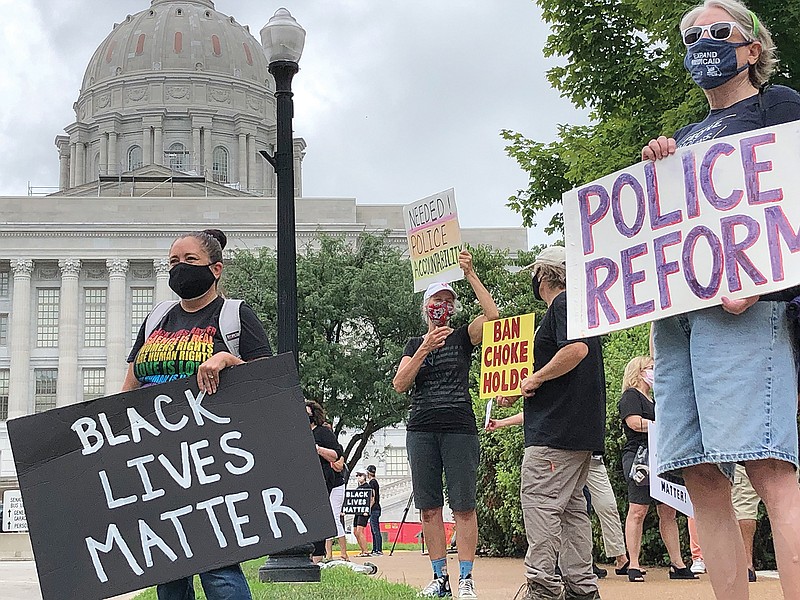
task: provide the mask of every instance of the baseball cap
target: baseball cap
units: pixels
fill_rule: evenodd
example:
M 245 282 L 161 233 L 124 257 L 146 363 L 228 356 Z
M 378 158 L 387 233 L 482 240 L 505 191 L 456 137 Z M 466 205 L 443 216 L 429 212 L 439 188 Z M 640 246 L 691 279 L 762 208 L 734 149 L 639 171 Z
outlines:
M 369 473 L 374 474 L 376 473 L 376 469 L 375 465 L 369 465 L 366 470 L 367 470 Z
M 453 294 L 455 300 L 458 298 L 457 294 L 453 288 L 447 283 L 443 282 L 437 282 L 429 285 L 424 294 L 423 301 L 424 302 L 434 295 L 442 291 L 447 291 Z
M 536 257 L 533 263 L 530 264 L 523 268 L 523 270 L 529 270 L 538 265 L 546 265 L 563 268 L 566 268 L 566 257 L 565 248 L 562 246 L 549 246 L 541 251 Z
M 355 475 L 358 476 L 358 475 L 362 475 L 366 476 L 367 474 L 365 470 L 363 469 L 359 469 L 355 471 Z

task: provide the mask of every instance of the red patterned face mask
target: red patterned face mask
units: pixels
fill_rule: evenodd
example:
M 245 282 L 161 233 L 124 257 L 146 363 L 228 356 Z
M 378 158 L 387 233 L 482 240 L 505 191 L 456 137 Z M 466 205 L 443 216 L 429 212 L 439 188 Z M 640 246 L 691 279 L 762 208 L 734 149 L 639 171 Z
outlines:
M 427 309 L 427 315 L 431 322 L 436 326 L 444 326 L 455 313 L 455 306 L 453 302 L 445 300 L 446 301 L 434 301 L 428 304 Z

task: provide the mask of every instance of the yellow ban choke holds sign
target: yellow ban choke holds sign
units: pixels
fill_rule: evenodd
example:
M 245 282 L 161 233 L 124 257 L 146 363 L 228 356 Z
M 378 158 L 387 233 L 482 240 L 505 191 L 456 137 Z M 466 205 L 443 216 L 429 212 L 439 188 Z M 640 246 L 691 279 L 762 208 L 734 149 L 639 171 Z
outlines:
M 520 384 L 531 372 L 533 363 L 534 313 L 484 322 L 481 359 L 480 398 L 492 398 L 497 395 L 509 396 L 520 395 Z

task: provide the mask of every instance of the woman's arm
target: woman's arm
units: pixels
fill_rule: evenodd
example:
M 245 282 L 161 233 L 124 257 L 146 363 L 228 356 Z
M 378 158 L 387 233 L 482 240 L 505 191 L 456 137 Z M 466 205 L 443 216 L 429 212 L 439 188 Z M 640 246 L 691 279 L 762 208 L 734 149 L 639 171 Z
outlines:
M 123 392 L 127 391 L 131 391 L 139 388 L 141 384 L 135 376 L 133 368 L 133 363 L 129 363 L 128 367 L 121 391 Z
M 463 271 L 466 279 L 470 284 L 481 306 L 483 313 L 474 319 L 468 326 L 468 332 L 471 340 L 474 345 L 478 345 L 482 340 L 482 336 L 483 322 L 499 319 L 499 313 L 494 299 L 478 277 L 473 267 L 471 254 L 466 250 L 462 250 L 459 256 L 459 264 Z
M 486 428 L 487 431 L 494 431 L 499 428 L 517 425 L 522 425 L 524 422 L 524 416 L 523 412 L 521 412 L 509 417 L 502 419 L 490 419 L 489 423 Z
M 649 427 L 652 422 L 651 420 L 647 419 L 640 415 L 630 415 L 625 418 L 625 422 L 628 427 L 634 431 L 639 432 L 647 432 Z
M 339 456 L 336 450 L 329 449 L 321 446 L 317 443 L 316 448 L 318 455 L 330 462 L 334 462 L 338 460 Z

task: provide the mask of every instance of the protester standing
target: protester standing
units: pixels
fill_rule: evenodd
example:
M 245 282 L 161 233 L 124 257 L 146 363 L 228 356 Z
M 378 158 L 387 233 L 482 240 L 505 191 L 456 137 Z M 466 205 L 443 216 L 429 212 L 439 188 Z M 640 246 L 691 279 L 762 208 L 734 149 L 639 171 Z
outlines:
M 372 539 L 372 555 L 382 555 L 382 537 L 380 527 L 380 517 L 381 513 L 380 496 L 380 486 L 376 476 L 376 469 L 375 465 L 368 465 L 367 469 L 367 481 L 369 486 L 373 491 L 373 498 L 369 520 Z
M 797 289 L 779 293 L 734 300 L 722 297 L 722 305 L 665 318 L 654 323 L 655 387 L 660 399 L 658 436 L 659 474 L 681 471 L 693 502 L 706 565 L 714 591 L 719 600 L 744 600 L 748 598 L 747 557 L 731 501 L 731 485 L 735 463 L 743 463 L 753 486 L 765 503 L 773 531 L 777 563 L 785 599 L 800 600 L 800 491 L 797 484 L 798 449 L 797 416 L 797 372 L 794 360 L 794 343 L 786 313 L 786 302 L 797 296 Z M 680 27 L 686 49 L 685 66 L 706 97 L 711 111 L 702 122 L 682 127 L 671 139 L 664 136 L 651 140 L 642 150 L 642 160 L 658 160 L 675 153 L 678 147 L 800 119 L 800 94 L 788 87 L 767 84 L 777 65 L 776 49 L 768 30 L 757 16 L 738 0 L 708 0 L 683 16 Z
M 370 508 L 363 513 L 354 516 L 353 527 L 353 532 L 361 551 L 358 557 L 367 557 L 371 556 L 368 549 L 365 533 L 365 529 L 370 519 L 371 508 L 374 503 L 375 494 L 367 479 L 367 472 L 364 470 L 356 470 L 356 477 L 358 485 L 357 489 L 368 489 L 372 491 L 370 498 Z
M 129 365 L 122 392 L 188 377 L 196 377 L 199 389 L 207 394 L 215 394 L 219 385 L 219 373 L 226 368 L 272 354 L 264 328 L 252 309 L 243 303 L 239 308 L 239 356 L 231 353 L 220 330 L 220 317 L 225 301 L 218 295 L 218 285 L 223 269 L 223 250 L 227 240 L 223 232 L 213 229 L 182 235 L 174 241 L 169 252 L 169 286 L 180 298 L 148 332 L 147 320 L 142 324 L 128 359 Z M 207 600 L 251 600 L 250 590 L 239 564 L 211 570 L 199 575 Z M 195 600 L 192 576 L 156 586 L 158 600 Z M 197 360 L 177 360 L 181 349 L 192 337 L 192 329 L 200 329 L 207 333 L 207 339 L 194 341 Z M 149 361 L 150 348 L 158 344 L 159 361 Z
M 448 325 L 458 308 L 456 292 L 447 283 L 436 283 L 429 286 L 423 296 L 422 313 L 428 329 L 424 336 L 412 338 L 408 342 L 393 382 L 395 390 L 402 393 L 411 390 L 412 404 L 407 426 L 407 443 L 415 504 L 421 513 L 423 532 L 428 546 L 434 578 L 420 594 L 429 597 L 451 596 L 446 563 L 447 543 L 442 512 L 444 501 L 442 482 L 443 473 L 446 480 L 449 504 L 453 512 L 458 532 L 459 580 L 459 598 L 477 598 L 472 575 L 472 570 L 477 542 L 476 491 L 479 445 L 476 421 L 469 392 L 469 374 L 473 349 L 481 343 L 483 322 L 500 317 L 493 298 L 481 282 L 473 267 L 471 254 L 464 249 L 459 255 L 459 264 L 484 313 L 467 325 L 454 329 Z
M 549 307 L 534 337 L 534 371 L 520 384 L 524 402 L 525 451 L 521 474 L 521 502 L 529 548 L 525 558 L 526 580 L 525 600 L 595 600 L 600 598 L 596 577 L 592 569 L 592 532 L 583 491 L 588 475 L 592 453 L 604 451 L 606 393 L 601 346 L 597 338 L 567 339 L 567 313 L 565 249 L 552 245 L 542 251 L 531 266 L 533 293 Z M 499 404 L 508 406 L 517 400 L 504 398 Z M 556 560 L 562 576 L 556 575 Z

